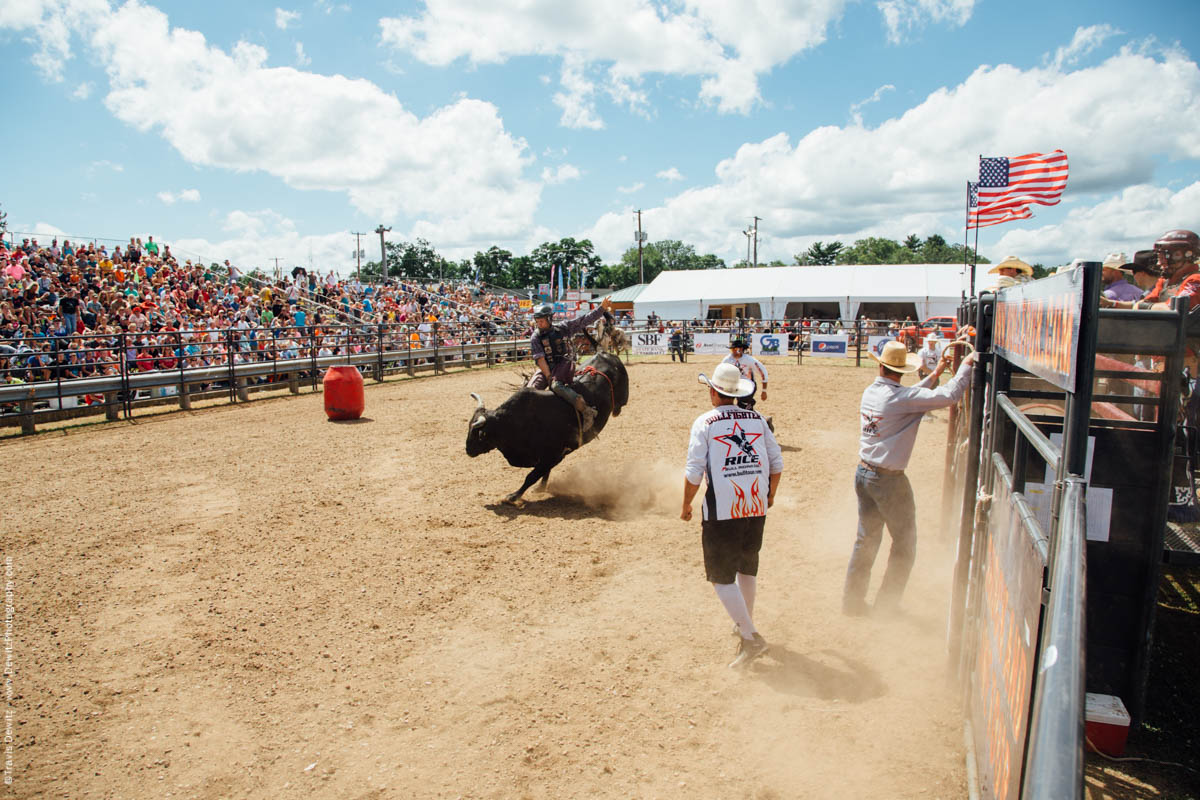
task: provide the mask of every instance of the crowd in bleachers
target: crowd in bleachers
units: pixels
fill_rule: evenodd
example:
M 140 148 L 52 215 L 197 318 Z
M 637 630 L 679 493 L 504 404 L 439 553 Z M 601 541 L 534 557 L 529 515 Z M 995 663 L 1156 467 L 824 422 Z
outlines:
M 418 284 L 395 280 L 370 285 L 329 273 L 323 277 L 299 268 L 272 281 L 245 273 L 227 260 L 220 267 L 177 258 L 166 244 L 134 237 L 121 246 L 53 240 L 47 246 L 34 239 L 0 244 L 0 377 L 9 382 L 66 379 L 119 373 L 123 363 L 129 372 L 360 352 L 385 347 L 471 344 L 488 338 L 525 336 L 530 328 L 528 307 L 522 308 L 516 296 L 465 285 Z

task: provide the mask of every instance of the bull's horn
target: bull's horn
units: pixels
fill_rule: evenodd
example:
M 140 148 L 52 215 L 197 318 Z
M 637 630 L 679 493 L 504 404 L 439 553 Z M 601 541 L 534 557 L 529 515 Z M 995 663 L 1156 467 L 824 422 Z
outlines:
M 477 409 L 484 408 L 484 403 L 481 398 L 477 393 L 472 392 L 470 395 L 477 403 Z

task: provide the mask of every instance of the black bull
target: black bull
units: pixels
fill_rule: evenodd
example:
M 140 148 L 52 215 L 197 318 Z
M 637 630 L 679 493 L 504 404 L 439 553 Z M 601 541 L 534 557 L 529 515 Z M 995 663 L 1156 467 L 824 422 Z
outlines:
M 477 407 L 471 419 L 466 442 L 466 452 L 471 458 L 498 448 L 511 466 L 532 468 L 520 489 L 505 498 L 508 503 L 518 504 L 525 491 L 537 481 L 547 479 L 551 471 L 568 454 L 580 446 L 579 417 L 571 406 L 548 390 L 521 388 L 496 409 L 488 411 L 476 393 Z M 609 353 L 600 353 L 590 360 L 577 372 L 572 386 L 597 412 L 593 427 L 583 435 L 583 444 L 597 437 L 611 416 L 617 416 L 628 402 L 629 388 L 627 373 L 619 358 Z

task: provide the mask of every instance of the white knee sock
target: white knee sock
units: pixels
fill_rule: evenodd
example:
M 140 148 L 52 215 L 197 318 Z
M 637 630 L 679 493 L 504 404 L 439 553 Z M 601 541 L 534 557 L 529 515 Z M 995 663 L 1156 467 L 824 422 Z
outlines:
M 756 630 L 750 616 L 742 593 L 736 583 L 724 584 L 712 583 L 719 598 L 729 615 L 737 625 L 743 638 L 752 639 Z
M 756 576 L 737 573 L 736 579 L 745 603 L 748 613 L 752 618 L 754 609 L 756 594 Z

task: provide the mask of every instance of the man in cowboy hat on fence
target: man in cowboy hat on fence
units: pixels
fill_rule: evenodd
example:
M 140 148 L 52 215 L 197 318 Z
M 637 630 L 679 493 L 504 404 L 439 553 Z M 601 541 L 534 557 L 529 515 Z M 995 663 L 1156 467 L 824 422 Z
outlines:
M 985 290 L 993 291 L 1022 283 L 1031 279 L 1033 275 L 1033 268 L 1027 263 L 1015 256 L 1010 256 L 989 270 L 987 274 L 995 274 L 999 276 L 994 284 Z
M 847 571 L 843 597 L 843 613 L 855 616 L 867 613 L 866 595 L 870 576 L 886 524 L 892 541 L 887 568 L 875 601 L 876 608 L 891 609 L 899 604 L 915 558 L 916 532 L 915 505 L 911 486 L 905 472 L 921 421 L 927 411 L 949 406 L 958 401 L 966 390 L 977 354 L 970 353 L 947 385 L 933 389 L 948 362 L 951 347 L 931 375 L 911 388 L 900 384 L 903 376 L 919 369 L 902 342 L 891 341 L 884 346 L 881 355 L 868 354 L 879 363 L 878 377 L 863 393 L 860 410 L 860 446 L 855 478 L 858 512 L 857 537 Z
M 1102 294 L 1107 299 L 1115 301 L 1136 301 L 1141 299 L 1143 292 L 1140 288 L 1126 281 L 1133 266 L 1126 254 L 1122 252 L 1115 252 L 1107 255 L 1102 263 L 1102 279 L 1104 286 Z
M 783 466 L 781 449 L 763 417 L 755 410 L 738 408 L 734 401 L 753 392 L 753 382 L 742 378 L 736 366 L 724 362 L 716 366 L 711 379 L 701 373 L 697 379 L 708 386 L 711 408 L 699 416 L 692 425 L 687 456 L 681 519 L 691 521 L 692 503 L 705 476 L 708 481 L 703 503 L 702 544 L 706 575 L 737 628 L 739 647 L 731 667 L 742 667 L 766 653 L 769 646 L 752 622 L 759 558 L 767 509 L 773 505 Z

